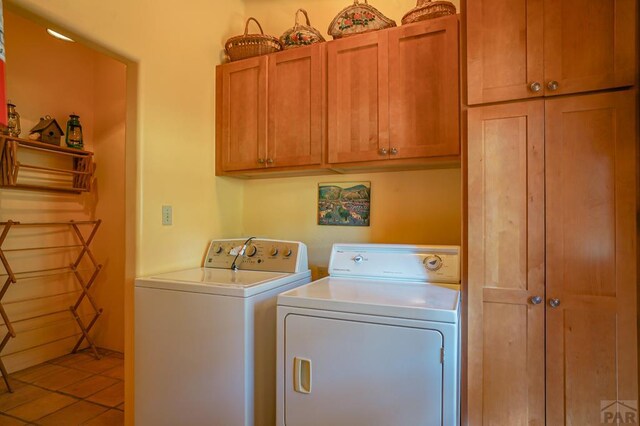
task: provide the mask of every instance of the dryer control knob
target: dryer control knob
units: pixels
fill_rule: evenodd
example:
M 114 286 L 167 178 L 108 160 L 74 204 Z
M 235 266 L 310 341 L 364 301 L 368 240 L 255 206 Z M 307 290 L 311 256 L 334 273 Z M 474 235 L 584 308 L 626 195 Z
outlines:
M 222 253 L 223 249 L 222 245 L 217 245 L 216 247 L 215 245 L 213 250 L 215 254 L 219 254 Z
M 283 256 L 286 257 L 290 257 L 292 254 L 292 250 L 288 247 L 286 247 L 283 252 Z
M 356 255 L 353 259 L 354 262 L 357 263 L 362 263 L 364 259 L 365 258 L 361 255 Z
M 278 248 L 276 247 L 272 247 L 269 253 L 271 257 L 272 256 L 276 256 L 279 252 Z
M 424 262 L 423 262 L 427 270 L 431 271 L 435 271 L 439 270 L 442 266 L 442 259 L 440 256 L 436 255 L 430 255 L 425 258 Z

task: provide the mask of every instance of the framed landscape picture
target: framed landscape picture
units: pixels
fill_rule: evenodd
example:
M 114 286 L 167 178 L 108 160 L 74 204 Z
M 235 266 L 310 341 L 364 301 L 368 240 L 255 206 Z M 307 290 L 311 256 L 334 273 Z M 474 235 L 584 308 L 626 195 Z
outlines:
M 351 226 L 369 226 L 370 222 L 370 202 L 371 186 L 370 182 L 344 182 L 340 183 L 319 183 L 318 188 L 318 225 Z

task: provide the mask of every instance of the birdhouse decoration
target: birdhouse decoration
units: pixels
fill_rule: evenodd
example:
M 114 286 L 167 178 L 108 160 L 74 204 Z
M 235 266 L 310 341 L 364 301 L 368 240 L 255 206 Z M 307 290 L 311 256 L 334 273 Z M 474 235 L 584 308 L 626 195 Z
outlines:
M 39 120 L 40 121 L 35 127 L 31 129 L 29 139 L 35 140 L 54 145 L 60 145 L 60 141 L 64 133 L 56 120 L 47 115 Z

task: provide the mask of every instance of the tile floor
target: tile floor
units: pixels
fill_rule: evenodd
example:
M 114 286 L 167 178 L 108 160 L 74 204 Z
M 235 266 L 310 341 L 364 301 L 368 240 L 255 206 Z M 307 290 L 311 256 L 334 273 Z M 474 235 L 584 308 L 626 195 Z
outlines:
M 0 379 L 0 426 L 27 425 L 59 425 L 63 426 L 84 425 L 98 426 L 102 425 L 115 426 L 124 424 L 124 362 L 122 354 L 101 349 L 102 359 L 98 360 L 88 351 L 68 355 L 10 374 L 10 381 L 14 389 L 13 393 L 8 392 Z

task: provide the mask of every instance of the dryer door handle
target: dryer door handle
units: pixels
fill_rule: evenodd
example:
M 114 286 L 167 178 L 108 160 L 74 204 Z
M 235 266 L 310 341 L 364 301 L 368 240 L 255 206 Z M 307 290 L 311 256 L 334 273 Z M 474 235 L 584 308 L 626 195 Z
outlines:
M 312 365 L 311 360 L 304 358 L 294 357 L 294 391 L 301 393 L 308 394 L 311 392 L 312 376 Z

